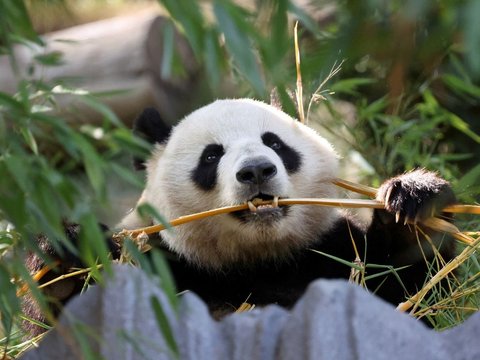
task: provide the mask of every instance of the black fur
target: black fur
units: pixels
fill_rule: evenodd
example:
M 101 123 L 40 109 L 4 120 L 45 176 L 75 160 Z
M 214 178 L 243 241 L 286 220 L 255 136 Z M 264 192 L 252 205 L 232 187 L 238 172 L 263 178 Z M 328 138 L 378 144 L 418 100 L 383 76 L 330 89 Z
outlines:
M 282 160 L 286 170 L 290 175 L 296 172 L 300 169 L 302 162 L 300 153 L 286 144 L 275 134 L 270 132 L 266 132 L 261 137 L 264 144 L 274 150 Z
M 40 279 L 39 285 L 45 284 L 61 275 L 69 272 L 74 268 L 85 268 L 86 266 L 78 257 L 62 245 L 60 252 L 56 251 L 49 240 L 44 236 L 38 236 L 36 240 L 40 251 L 44 254 L 49 257 L 52 262 L 60 262 L 53 269 Z M 81 292 L 82 288 L 85 286 L 86 278 L 81 276 L 76 276 L 59 281 L 48 286 L 43 290 L 49 309 L 53 316 L 57 316 L 63 307 L 72 297 Z M 27 317 L 42 323 L 48 323 L 48 322 L 38 303 L 28 292 L 22 299 L 22 304 L 23 312 Z M 28 252 L 25 262 L 27 269 L 32 275 L 38 272 L 46 265 L 43 258 L 34 252 Z M 80 228 L 79 224 L 64 223 L 65 233 L 69 242 L 76 248 L 78 244 Z M 105 235 L 105 240 L 113 259 L 118 259 L 120 255 L 120 249 L 117 243 L 110 238 L 108 229 L 105 225 L 99 224 Z M 33 337 L 45 330 L 40 327 L 28 320 L 23 320 L 23 328 Z
M 192 172 L 191 177 L 193 182 L 197 185 L 203 190 L 207 191 L 211 190 L 215 187 L 217 178 L 217 170 L 219 162 L 224 153 L 223 146 L 218 144 L 208 144 L 204 149 L 200 157 L 196 168 Z
M 156 109 L 152 108 L 145 108 L 141 114 L 137 118 L 134 122 L 134 126 L 133 130 L 134 134 L 142 138 L 152 144 L 165 142 L 170 135 L 172 128 L 164 123 L 160 115 Z M 144 160 L 135 156 L 134 161 L 134 166 L 137 170 L 141 170 L 145 169 Z

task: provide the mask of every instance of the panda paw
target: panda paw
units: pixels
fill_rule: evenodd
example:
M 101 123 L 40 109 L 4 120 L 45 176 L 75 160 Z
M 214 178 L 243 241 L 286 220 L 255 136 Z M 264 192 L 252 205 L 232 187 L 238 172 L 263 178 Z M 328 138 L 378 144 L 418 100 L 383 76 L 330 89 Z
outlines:
M 421 169 L 419 169 L 392 178 L 384 182 L 378 190 L 376 199 L 385 203 L 385 210 L 394 215 L 397 223 L 402 218 L 406 224 L 409 220 L 415 222 L 424 220 L 435 215 L 441 211 L 441 209 L 455 202 L 455 197 L 449 183 L 432 172 Z

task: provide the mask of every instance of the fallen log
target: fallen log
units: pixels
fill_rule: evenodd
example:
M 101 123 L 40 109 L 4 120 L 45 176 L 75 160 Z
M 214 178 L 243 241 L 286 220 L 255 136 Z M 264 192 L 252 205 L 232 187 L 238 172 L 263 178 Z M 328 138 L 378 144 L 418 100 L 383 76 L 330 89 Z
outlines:
M 183 76 L 161 73 L 163 54 L 164 29 L 169 20 L 151 11 L 143 11 L 131 15 L 107 19 L 77 26 L 44 35 L 45 47 L 35 46 L 17 46 L 15 50 L 15 62 L 19 74 L 14 74 L 9 58 L 5 56 L 0 57 L 0 91 L 12 94 L 17 91 L 18 78 L 39 79 L 45 82 L 60 82 L 71 88 L 80 88 L 92 93 L 103 94 L 99 99 L 111 108 L 118 117 L 127 124 L 146 106 L 156 106 L 167 122 L 173 122 L 205 102 L 211 100 L 210 92 L 206 88 L 198 89 L 206 82 L 201 79 L 203 74 L 185 38 L 174 29 L 174 41 L 177 58 L 183 63 Z M 58 107 L 55 112 L 78 124 L 98 124 L 102 122 L 102 115 L 79 100 L 77 96 L 64 94 L 57 95 Z M 55 66 L 36 66 L 32 69 L 35 56 L 55 52 L 62 53 L 62 64 Z

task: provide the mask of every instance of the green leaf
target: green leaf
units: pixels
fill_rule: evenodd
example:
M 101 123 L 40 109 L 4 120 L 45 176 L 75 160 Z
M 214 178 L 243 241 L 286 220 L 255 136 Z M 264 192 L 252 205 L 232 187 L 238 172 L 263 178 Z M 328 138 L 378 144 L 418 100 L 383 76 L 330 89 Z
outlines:
M 475 141 L 480 144 L 480 135 L 471 130 L 469 124 L 467 123 L 462 119 L 458 116 L 452 113 L 445 111 L 447 112 L 449 121 L 452 126 L 466 135 Z
M 8 108 L 17 112 L 20 114 L 24 112 L 24 107 L 22 102 L 18 101 L 12 96 L 6 93 L 2 92 L 0 92 L 0 105 Z M 1 111 L 1 106 L 0 109 Z
M 180 357 L 179 349 L 172 330 L 167 317 L 159 301 L 156 297 L 152 296 L 150 300 L 151 302 L 152 309 L 155 315 L 157 323 L 163 336 L 170 351 L 172 356 L 177 359 Z
M 29 173 L 32 169 L 33 164 L 22 156 L 10 154 L 3 157 L 3 162 L 6 167 L 4 170 L 7 170 L 9 178 L 14 180 L 23 193 L 29 193 L 33 186 L 30 181 L 32 178 Z
M 471 0 L 466 3 L 464 15 L 464 28 L 463 37 L 464 35 L 465 48 L 469 50 L 465 52 L 466 60 L 474 74 L 478 77 L 480 74 L 480 23 L 478 20 L 478 16 L 480 13 L 480 1 L 476 0 Z
M 161 71 L 160 73 L 162 78 L 170 78 L 172 74 L 172 66 L 174 58 L 175 47 L 174 38 L 174 30 L 173 25 L 168 20 L 164 25 L 162 33 L 163 41 L 162 40 L 163 46 L 162 56 L 161 63 Z
M 21 127 L 20 131 L 21 131 L 23 137 L 33 153 L 36 155 L 38 155 L 38 148 L 37 143 L 30 129 L 25 127 Z
M 360 93 L 358 88 L 376 83 L 376 80 L 371 78 L 352 78 L 348 79 L 343 79 L 335 81 L 330 87 L 330 90 L 338 94 L 359 95 Z
M 63 147 L 74 160 L 79 160 L 81 155 L 80 151 L 81 145 L 78 144 L 82 144 L 86 141 L 82 137 L 71 128 L 68 125 L 63 119 L 50 115 L 43 113 L 32 113 L 31 116 L 32 120 L 35 120 L 45 124 L 51 127 L 52 134 L 57 140 L 59 145 L 63 146 Z
M 103 159 L 99 156 L 93 146 L 83 139 L 77 136 L 76 138 L 77 140 L 76 145 L 79 147 L 82 154 L 82 158 L 85 168 L 87 175 L 92 186 L 98 196 L 103 199 L 106 194 L 106 186 L 104 174 L 103 169 L 104 171 L 105 165 Z
M 131 257 L 134 261 L 134 263 L 138 266 L 148 275 L 154 275 L 154 272 L 150 263 L 145 255 L 146 254 L 141 253 L 138 248 L 136 244 L 129 239 L 127 238 L 124 242 L 123 247 L 126 251 Z
M 161 0 L 161 2 L 170 14 L 173 19 L 180 24 L 192 48 L 197 59 L 199 59 L 203 49 L 204 27 L 204 20 L 202 14 L 196 1 Z
M 314 249 L 311 249 L 311 251 L 315 252 L 322 255 L 334 260 L 351 268 L 353 268 L 360 271 L 361 269 L 362 271 L 362 267 L 352 262 L 347 261 L 343 259 Z
M 2 289 L 0 293 L 0 313 L 2 314 L 1 319 L 2 325 L 5 333 L 9 334 L 13 325 L 13 320 L 14 316 L 20 312 L 20 306 L 19 299 L 16 294 L 16 290 L 15 286 L 11 280 L 11 275 L 8 270 L 0 262 L 0 289 Z
M 84 95 L 86 96 L 80 96 L 79 99 L 98 112 L 103 115 L 104 118 L 111 123 L 119 127 L 122 127 L 123 125 L 116 115 L 109 107 L 102 103 L 92 96 L 88 95 Z
M 403 267 L 393 268 L 395 267 L 384 265 L 368 264 L 367 263 L 366 268 L 386 268 L 386 270 L 378 273 L 372 274 L 374 275 L 365 276 L 364 280 L 366 281 L 383 276 L 390 275 L 390 274 L 394 275 L 399 282 L 399 283 L 403 283 L 401 281 L 400 275 L 399 277 L 398 272 L 402 270 L 410 267 L 412 265 L 401 266 Z
M 161 252 L 153 248 L 150 252 L 155 271 L 159 276 L 161 280 L 160 284 L 162 288 L 167 296 L 169 300 L 171 305 L 176 309 L 178 304 L 177 290 L 175 284 L 175 282 L 167 262 L 165 258 Z
M 29 202 L 31 209 L 35 208 L 37 213 L 41 213 L 47 224 L 51 224 L 52 228 L 58 231 L 60 230 L 60 222 L 62 217 L 57 200 L 56 190 L 41 176 L 37 176 L 34 180 L 35 181 L 34 190 L 28 195 L 32 201 Z
M 57 66 L 62 65 L 64 64 L 63 59 L 63 55 L 64 54 L 59 51 L 50 51 L 52 52 L 36 55 L 34 58 L 38 63 L 44 66 Z
M 480 183 L 480 164 L 479 164 L 475 166 L 459 179 L 454 186 L 456 194 L 457 193 L 468 191 L 469 188 L 475 187 L 479 185 Z
M 172 228 L 168 220 L 159 213 L 154 207 L 147 203 L 146 203 L 139 205 L 136 210 L 141 218 L 152 218 L 157 220 L 158 221 L 168 229 Z
M 115 163 L 111 163 L 109 166 L 114 172 L 115 173 L 123 179 L 138 188 L 142 188 L 144 187 L 144 183 L 143 179 L 138 176 L 131 170 L 127 169 L 122 166 Z
M 289 12 L 293 13 L 298 20 L 313 34 L 316 35 L 320 35 L 321 33 L 320 29 L 317 22 L 310 16 L 300 7 L 296 5 L 293 1 L 289 1 L 288 4 L 288 8 Z
M 262 3 L 271 14 L 268 20 L 268 36 L 264 37 L 261 37 L 254 33 L 252 35 L 262 56 L 263 66 L 266 72 L 269 72 L 275 78 L 280 78 L 285 75 L 285 61 L 284 57 L 292 45 L 289 38 L 288 31 L 289 26 L 287 14 L 288 0 L 276 0 L 274 1 L 266 1 Z
M 100 228 L 97 220 L 94 214 L 90 212 L 83 215 L 80 221 L 81 226 L 80 237 L 80 242 L 79 246 L 82 258 L 88 265 L 92 267 L 92 274 L 96 279 L 101 278 L 99 270 L 97 270 L 95 265 L 99 262 L 105 266 L 108 272 L 110 263 L 106 240 L 106 234 L 103 233 Z
M 456 76 L 450 74 L 446 74 L 442 76 L 443 82 L 452 89 L 460 93 L 463 93 L 475 97 L 476 99 L 480 99 L 480 87 L 479 87 Z
M 265 88 L 253 49 L 252 43 L 247 35 L 251 25 L 244 20 L 244 14 L 236 7 L 224 1 L 218 0 L 214 2 L 214 12 L 218 24 L 225 37 L 225 43 L 239 69 L 243 74 L 252 86 L 257 94 L 265 95 Z
M 205 50 L 204 54 L 205 60 L 205 65 L 208 76 L 209 81 L 212 87 L 216 87 L 220 85 L 221 77 L 220 79 L 221 71 L 223 66 L 222 62 L 224 55 L 222 51 L 218 42 L 218 33 L 213 29 L 208 29 L 205 35 Z
M 10 32 L 9 34 L 0 34 L 5 36 L 6 35 L 13 35 L 27 39 L 41 45 L 44 43 L 36 33 L 33 27 L 27 10 L 24 1 L 12 0 L 2 0 L 0 3 L 0 22 L 6 25 Z

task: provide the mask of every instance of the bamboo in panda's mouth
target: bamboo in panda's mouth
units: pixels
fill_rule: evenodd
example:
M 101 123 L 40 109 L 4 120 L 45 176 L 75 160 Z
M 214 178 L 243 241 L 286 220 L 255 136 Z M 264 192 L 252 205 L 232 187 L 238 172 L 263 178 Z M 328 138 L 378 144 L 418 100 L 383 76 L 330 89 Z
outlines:
M 257 212 L 257 210 L 276 208 L 278 207 L 278 202 L 279 198 L 278 196 L 274 196 L 272 201 L 270 202 L 272 203 L 266 203 L 265 205 L 265 200 L 260 198 L 255 198 L 247 202 L 248 207 L 251 212 Z

